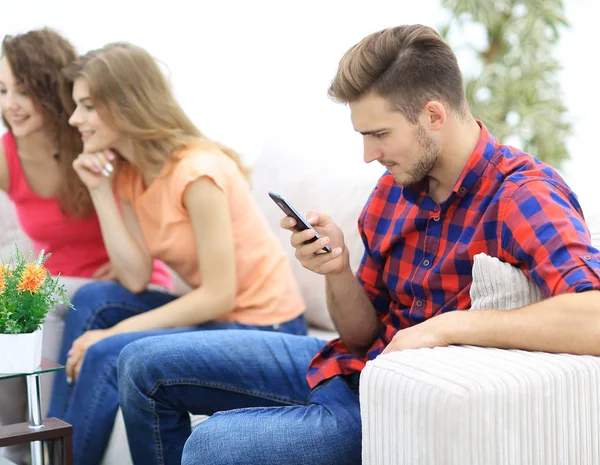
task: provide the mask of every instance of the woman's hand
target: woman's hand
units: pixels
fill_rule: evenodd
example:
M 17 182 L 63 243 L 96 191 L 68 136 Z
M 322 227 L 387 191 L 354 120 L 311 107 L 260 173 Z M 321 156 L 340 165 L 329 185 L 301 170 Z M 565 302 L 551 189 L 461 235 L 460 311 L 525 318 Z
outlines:
M 111 187 L 112 178 L 116 169 L 117 157 L 110 151 L 106 150 L 101 152 L 87 153 L 83 153 L 78 156 L 73 163 L 73 167 L 76 172 L 82 181 L 91 192 L 100 188 Z
M 93 273 L 92 277 L 93 279 L 111 281 L 118 281 L 118 277 L 112 267 L 110 261 L 101 266 Z
M 76 380 L 78 376 L 85 357 L 86 352 L 89 347 L 112 335 L 109 329 L 87 330 L 83 335 L 76 339 L 68 353 L 68 357 L 65 370 L 66 372 L 67 382 L 70 384 Z

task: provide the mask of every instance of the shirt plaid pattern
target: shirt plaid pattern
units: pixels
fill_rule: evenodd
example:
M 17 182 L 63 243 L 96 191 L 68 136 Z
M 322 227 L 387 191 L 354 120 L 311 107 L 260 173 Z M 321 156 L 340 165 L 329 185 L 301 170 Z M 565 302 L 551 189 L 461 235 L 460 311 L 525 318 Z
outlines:
M 359 230 L 365 246 L 365 252 L 356 276 L 372 303 L 383 326 L 365 358 L 352 354 L 340 339 L 329 342 L 312 361 L 306 378 L 311 388 L 336 375 L 347 375 L 362 370 L 366 362 L 378 356 L 399 330 L 419 323 L 440 313 L 471 308 L 470 291 L 473 256 L 479 253 L 485 253 L 518 267 L 536 283 L 545 297 L 600 288 L 600 253 L 593 247 L 577 198 L 555 170 L 531 156 L 513 147 L 499 145 L 481 122 L 480 138 L 448 199 L 439 205 L 428 194 L 425 185 L 414 188 L 402 188 L 388 171 L 382 176 L 370 196 L 358 222 Z

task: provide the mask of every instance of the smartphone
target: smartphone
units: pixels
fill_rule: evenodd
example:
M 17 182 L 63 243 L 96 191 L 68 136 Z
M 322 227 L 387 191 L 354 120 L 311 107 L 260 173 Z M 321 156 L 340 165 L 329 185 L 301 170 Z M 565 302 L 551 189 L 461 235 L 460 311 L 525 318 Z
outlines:
M 280 195 L 273 192 L 268 193 L 271 198 L 281 209 L 286 215 L 291 217 L 295 219 L 297 223 L 296 228 L 301 231 L 308 229 L 315 231 L 315 236 L 305 243 L 311 243 L 321 238 L 318 233 L 308 222 L 290 203 L 286 198 Z M 324 251 L 328 253 L 332 252 L 331 246 L 327 245 L 323 247 Z

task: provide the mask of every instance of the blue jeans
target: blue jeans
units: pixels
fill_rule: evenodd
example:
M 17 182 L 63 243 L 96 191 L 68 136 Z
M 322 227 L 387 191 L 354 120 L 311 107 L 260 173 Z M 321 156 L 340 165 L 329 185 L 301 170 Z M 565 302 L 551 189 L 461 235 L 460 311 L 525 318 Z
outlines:
M 253 331 L 212 331 L 160 336 L 145 339 L 128 345 L 121 353 L 118 364 L 120 400 L 134 463 L 147 465 L 238 464 L 259 465 L 334 464 L 355 464 L 361 461 L 361 431 L 357 377 L 335 377 L 310 390 L 305 378 L 309 363 L 326 342 L 311 337 Z M 188 413 L 212 415 L 191 431 Z
M 73 425 L 73 442 L 74 464 L 79 465 L 95 465 L 100 463 L 110 436 L 118 407 L 117 360 L 122 348 L 132 342 L 149 336 L 168 335 L 212 329 L 258 329 L 270 331 L 285 331 L 301 334 L 306 334 L 305 319 L 301 316 L 276 328 L 269 326 L 260 327 L 243 325 L 236 323 L 209 323 L 194 327 L 136 332 L 121 334 L 107 338 L 88 348 L 77 381 L 71 385 L 67 384 L 64 372 L 56 376 L 48 415 L 59 418 Z M 137 294 L 131 293 L 115 282 L 95 282 L 81 288 L 73 298 L 73 304 L 77 310 L 69 312 L 65 322 L 65 329 L 59 363 L 66 364 L 66 355 L 74 340 L 87 330 L 108 328 L 129 317 L 162 306 L 178 297 L 161 291 L 147 291 Z

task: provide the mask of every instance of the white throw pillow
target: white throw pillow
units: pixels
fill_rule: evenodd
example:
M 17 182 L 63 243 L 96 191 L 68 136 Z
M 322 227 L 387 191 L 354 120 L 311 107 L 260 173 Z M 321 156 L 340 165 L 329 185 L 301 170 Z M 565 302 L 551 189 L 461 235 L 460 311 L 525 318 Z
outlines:
M 506 310 L 519 308 L 540 301 L 543 297 L 537 285 L 531 280 L 519 269 L 494 257 L 481 253 L 474 256 L 474 260 L 472 272 L 472 282 L 470 290 L 471 304 L 471 310 L 489 309 Z

